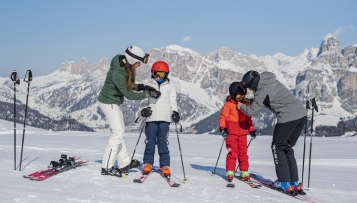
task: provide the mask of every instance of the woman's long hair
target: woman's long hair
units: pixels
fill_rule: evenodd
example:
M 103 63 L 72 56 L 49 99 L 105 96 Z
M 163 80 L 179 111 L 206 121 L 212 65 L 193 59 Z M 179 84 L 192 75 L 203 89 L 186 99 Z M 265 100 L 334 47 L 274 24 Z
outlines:
M 127 75 L 127 90 L 132 90 L 135 86 L 136 71 L 135 68 L 133 68 L 126 60 L 125 63 L 125 67 L 124 65 Z

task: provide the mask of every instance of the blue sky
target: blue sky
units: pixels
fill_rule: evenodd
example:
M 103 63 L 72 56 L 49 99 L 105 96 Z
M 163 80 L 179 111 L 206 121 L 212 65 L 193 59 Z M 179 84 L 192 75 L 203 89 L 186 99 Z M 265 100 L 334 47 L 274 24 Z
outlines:
M 334 34 L 340 41 L 341 47 L 351 44 L 357 44 L 357 1 L 353 0 L 338 1 L 326 0 L 303 0 L 295 1 L 283 0 L 261 1 L 251 0 L 247 1 L 231 0 L 212 1 L 208 0 L 183 0 L 177 1 L 141 0 L 112 1 L 106 0 L 87 0 L 83 1 L 63 0 L 59 1 L 51 0 L 14 1 L 0 0 L 0 77 L 9 77 L 13 69 L 17 70 L 21 77 L 30 68 L 35 76 L 48 74 L 54 71 L 65 61 L 77 61 L 84 57 L 93 64 L 97 62 L 104 57 L 110 58 L 119 53 L 123 53 L 126 47 L 130 45 L 137 45 L 142 47 L 145 51 L 170 45 L 178 45 L 189 48 L 202 54 L 215 51 L 224 46 L 247 55 L 254 54 L 260 56 L 268 54 L 272 55 L 279 52 L 292 56 L 300 54 L 306 48 L 319 47 L 324 36 L 329 33 Z

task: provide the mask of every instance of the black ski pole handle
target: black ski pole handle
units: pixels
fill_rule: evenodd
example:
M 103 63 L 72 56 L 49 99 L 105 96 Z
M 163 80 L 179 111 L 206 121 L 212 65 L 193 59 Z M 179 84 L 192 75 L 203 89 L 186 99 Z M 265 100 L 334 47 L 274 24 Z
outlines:
M 20 81 L 17 73 L 16 70 L 13 70 L 13 71 L 10 77 L 12 81 L 16 84 L 20 84 Z
M 26 73 L 23 81 L 29 83 L 31 82 L 33 77 L 32 76 L 32 71 L 31 70 L 27 70 L 27 72 Z M 25 77 L 28 76 L 27 78 Z

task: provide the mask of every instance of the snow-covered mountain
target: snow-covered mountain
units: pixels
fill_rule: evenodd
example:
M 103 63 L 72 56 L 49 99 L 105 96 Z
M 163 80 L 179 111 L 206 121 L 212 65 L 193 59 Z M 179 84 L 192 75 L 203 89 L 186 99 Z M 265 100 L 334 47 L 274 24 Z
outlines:
M 165 60 L 170 66 L 170 78 L 178 93 L 178 101 L 179 109 L 182 119 L 181 123 L 186 130 L 192 132 L 210 132 L 216 130 L 217 116 L 228 92 L 228 87 L 231 82 L 241 80 L 243 74 L 251 69 L 259 72 L 268 71 L 274 72 L 279 80 L 284 84 L 302 101 L 315 95 L 319 106 L 319 114 L 340 117 L 357 115 L 357 45 L 350 45 L 340 49 L 338 39 L 329 34 L 323 38 L 320 48 L 305 49 L 299 56 L 287 56 L 282 53 L 278 53 L 272 56 L 268 55 L 259 57 L 255 55 L 247 55 L 233 51 L 225 46 L 214 52 L 203 55 L 190 49 L 175 45 L 149 50 L 150 58 L 148 65 L 143 65 L 137 69 L 137 82 L 145 82 L 150 75 L 150 67 L 156 60 Z M 34 77 L 30 90 L 29 105 L 32 109 L 37 110 L 44 115 L 55 119 L 68 118 L 74 118 L 79 122 L 100 131 L 108 127 L 98 106 L 97 97 L 102 87 L 110 61 L 105 57 L 93 66 L 83 57 L 77 62 L 69 61 L 63 62 L 57 70 L 49 75 Z M 126 101 L 122 108 L 128 130 L 137 129 L 137 125 L 133 124 L 138 108 L 139 101 Z M 13 84 L 9 78 L 0 78 L 0 83 L 3 84 L 0 90 L 0 101 L 13 102 Z M 269 127 L 274 123 L 275 117 L 268 111 L 263 111 L 254 117 L 255 125 L 259 128 Z M 26 103 L 26 83 L 17 86 L 17 98 L 19 103 Z M 201 122 L 210 120 L 210 124 Z

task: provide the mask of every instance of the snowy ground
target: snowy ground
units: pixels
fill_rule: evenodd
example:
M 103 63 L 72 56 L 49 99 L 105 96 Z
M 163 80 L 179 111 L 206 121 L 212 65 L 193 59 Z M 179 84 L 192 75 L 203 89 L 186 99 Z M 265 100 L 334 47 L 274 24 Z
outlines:
M 216 171 L 217 175 L 211 176 L 223 140 L 219 136 L 204 134 L 181 134 L 180 139 L 186 176 L 188 180 L 186 184 L 182 183 L 183 173 L 176 134 L 170 134 L 171 166 L 174 180 L 181 183 L 181 188 L 170 188 L 159 174 L 154 173 L 143 184 L 133 183 L 133 179 L 141 175 L 139 170 L 131 170 L 128 179 L 100 175 L 101 162 L 102 154 L 107 143 L 109 133 L 65 132 L 52 132 L 27 126 L 22 171 L 14 170 L 13 151 L 13 122 L 0 120 L 0 180 L 0 202 L 125 202 L 284 202 L 301 202 L 301 201 L 267 188 L 253 189 L 243 182 L 236 181 L 236 188 L 225 188 L 224 172 L 226 149 L 224 148 Z M 314 138 L 313 143 L 310 190 L 306 195 L 316 202 L 357 202 L 357 136 L 354 137 Z M 250 145 L 250 171 L 275 181 L 276 177 L 270 148 L 271 142 L 271 136 L 259 136 Z M 58 160 L 61 153 L 80 156 L 89 161 L 86 165 L 63 173 L 41 182 L 31 181 L 21 176 L 46 167 L 51 160 Z M 301 177 L 301 172 L 304 138 L 301 137 L 295 149 Z M 133 152 L 139 134 L 129 133 L 126 139 L 130 154 Z M 22 125 L 17 123 L 17 168 L 19 163 L 22 129 Z M 136 159 L 142 160 L 144 145 L 144 135 L 137 148 Z M 307 186 L 307 170 L 305 174 L 304 186 Z M 310 139 L 307 139 L 307 156 L 310 143 Z M 306 159 L 304 169 L 308 169 L 308 159 Z M 158 154 L 154 163 L 158 165 Z

